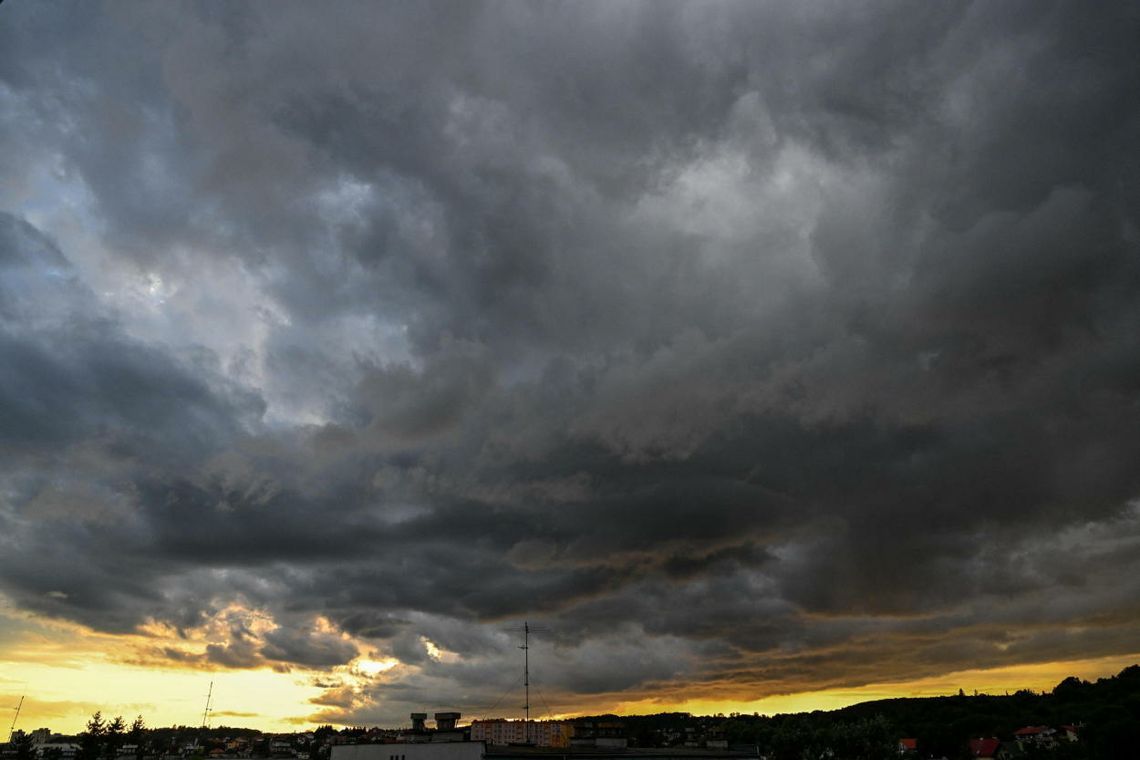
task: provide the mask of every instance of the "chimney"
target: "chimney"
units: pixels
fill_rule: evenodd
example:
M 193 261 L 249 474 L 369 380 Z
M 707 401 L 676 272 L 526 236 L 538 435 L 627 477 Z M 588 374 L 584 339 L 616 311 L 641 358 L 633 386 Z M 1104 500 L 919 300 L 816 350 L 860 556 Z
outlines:
M 436 729 L 439 731 L 450 731 L 455 729 L 457 722 L 462 714 L 458 712 L 435 712 Z
M 427 713 L 411 713 L 410 717 L 412 721 L 412 731 L 421 732 L 425 730 L 425 721 L 427 717 Z

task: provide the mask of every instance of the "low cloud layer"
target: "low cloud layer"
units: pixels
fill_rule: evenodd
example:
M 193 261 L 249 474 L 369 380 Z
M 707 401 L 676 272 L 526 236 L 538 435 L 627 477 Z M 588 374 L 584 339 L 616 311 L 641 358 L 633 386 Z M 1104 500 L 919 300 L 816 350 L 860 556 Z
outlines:
M 147 657 L 193 667 L 298 669 L 326 689 L 313 711 L 338 722 L 395 720 L 416 706 L 488 711 L 517 679 L 517 624 L 540 622 L 538 674 L 552 712 L 649 697 L 731 699 L 928 676 L 955 670 L 1131 653 L 1140 639 L 1140 210 L 1138 16 L 1134 9 L 1070 3 L 945 4 L 402 4 L 137 6 L 11 2 L 0 10 L 0 593 L 18 610 L 107 632 L 169 631 Z

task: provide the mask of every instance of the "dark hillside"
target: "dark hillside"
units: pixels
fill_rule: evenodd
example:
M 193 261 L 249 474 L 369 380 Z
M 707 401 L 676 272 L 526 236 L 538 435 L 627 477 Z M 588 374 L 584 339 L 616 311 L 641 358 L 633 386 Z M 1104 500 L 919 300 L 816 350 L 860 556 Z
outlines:
M 955 760 L 971 757 L 968 743 L 971 738 L 990 737 L 1000 739 L 1005 757 L 1125 760 L 1140 760 L 1140 666 L 1132 665 L 1115 676 L 1088 682 L 1070 676 L 1048 693 L 1021 691 L 1011 694 L 888 699 L 861 703 L 835 711 L 769 716 L 735 714 L 702 717 L 680 712 L 622 718 L 634 746 L 677 746 L 722 739 L 737 750 L 748 747 L 775 760 L 800 760 L 833 752 L 834 760 L 899 757 L 898 738 L 907 737 L 917 739 L 917 758 L 944 757 Z M 1014 732 L 1026 726 L 1047 726 L 1063 737 L 1065 725 L 1075 727 L 1078 738 L 1074 743 L 1061 737 L 1039 745 L 1031 742 L 1016 743 Z

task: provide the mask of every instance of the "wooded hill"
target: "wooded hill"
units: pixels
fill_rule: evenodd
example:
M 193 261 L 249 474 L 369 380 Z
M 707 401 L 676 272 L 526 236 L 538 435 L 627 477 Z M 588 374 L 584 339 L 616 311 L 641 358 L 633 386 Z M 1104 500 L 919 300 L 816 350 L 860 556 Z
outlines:
M 979 737 L 998 737 L 1006 747 L 1006 754 L 1079 760 L 1137 760 L 1140 756 L 1140 665 L 1132 665 L 1115 676 L 1088 682 L 1069 676 L 1046 694 L 1023 690 L 1009 695 L 964 695 L 924 698 L 900 698 L 866 702 L 833 711 L 770 716 L 738 715 L 701 717 L 680 713 L 622 717 L 633 745 L 656 746 L 682 742 L 688 737 L 723 737 L 731 746 L 752 745 L 774 760 L 800 760 L 815 753 L 833 752 L 835 759 L 870 760 L 898 756 L 898 738 L 917 738 L 918 757 L 970 758 L 968 740 Z M 1054 749 L 1031 748 L 1014 753 L 1013 732 L 1025 726 L 1057 726 L 1077 725 L 1079 740 L 1072 743 L 1061 740 Z

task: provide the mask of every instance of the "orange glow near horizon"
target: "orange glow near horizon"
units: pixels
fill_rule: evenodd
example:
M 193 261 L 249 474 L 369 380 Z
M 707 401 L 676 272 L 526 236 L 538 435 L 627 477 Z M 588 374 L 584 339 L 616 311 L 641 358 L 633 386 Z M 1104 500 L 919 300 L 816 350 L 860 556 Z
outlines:
M 29 730 L 43 726 L 65 733 L 79 732 L 94 710 L 130 719 L 141 713 L 149 726 L 199 725 L 210 681 L 214 682 L 214 710 L 211 724 L 249 727 L 282 732 L 299 730 L 320 724 L 319 707 L 311 701 L 322 689 L 312 684 L 310 671 L 278 672 L 271 669 L 220 670 L 124 663 L 107 647 L 113 637 L 92 637 L 93 648 L 68 649 L 43 638 L 0 654 L 0 700 L 13 706 L 23 692 L 27 697 L 17 727 Z M 946 695 L 959 692 L 1000 694 L 1020 689 L 1047 690 L 1070 674 L 1090 680 L 1114 674 L 1140 660 L 1140 654 L 952 672 L 934 677 L 772 696 L 750 701 L 705 699 L 666 701 L 649 697 L 578 703 L 575 714 L 606 712 L 641 714 L 674 711 L 707 714 L 740 712 L 768 714 L 836 709 L 859 702 L 886 698 Z M 360 658 L 353 666 L 363 673 L 384 672 L 396 666 L 395 661 Z
M 127 722 L 141 714 L 148 726 L 200 725 L 211 681 L 213 685 L 211 724 L 289 732 L 309 723 L 320 707 L 310 701 L 324 692 L 311 682 L 315 672 L 296 668 L 288 670 L 267 666 L 244 669 L 226 669 L 195 662 L 179 663 L 162 654 L 163 648 L 187 654 L 211 640 L 206 630 L 189 631 L 183 638 L 165 626 L 141 626 L 139 633 L 116 635 L 96 632 L 76 624 L 45 619 L 8 609 L 0 611 L 0 623 L 8 623 L 9 632 L 0 650 L 0 705 L 15 707 L 21 696 L 26 696 L 16 727 L 28 730 L 43 726 L 62 733 L 79 733 L 92 713 L 99 709 L 106 716 L 122 715 Z M 352 678 L 353 669 L 367 677 L 391 668 L 395 663 L 361 657 L 342 669 L 344 678 Z
M 672 711 L 690 712 L 695 714 L 744 713 L 776 714 L 838 709 L 861 702 L 892 698 L 955 695 L 960 689 L 969 694 L 1005 694 L 1021 689 L 1048 691 L 1067 676 L 1076 676 L 1088 680 L 1114 675 L 1127 666 L 1140 662 L 1140 652 L 1128 655 L 1010 666 L 990 669 L 974 669 L 955 671 L 942 675 L 904 681 L 877 683 L 851 687 L 770 696 L 751 701 L 698 699 L 667 704 L 650 700 L 639 700 L 618 703 L 614 711 L 623 714 L 642 714 Z
M 133 666 L 100 661 L 77 667 L 47 665 L 39 663 L 18 664 L 4 663 L 3 701 L 14 706 L 22 694 L 12 685 L 23 685 L 26 696 L 17 727 L 29 730 L 43 726 L 62 733 L 78 733 L 95 709 L 107 716 L 122 715 L 128 723 L 137 715 L 142 715 L 148 726 L 200 725 L 211 681 L 214 697 L 211 724 L 285 731 L 297 730 L 296 719 L 316 712 L 308 700 L 322 691 L 294 675 L 275 672 L 269 669 L 208 672 Z
M 211 624 L 180 634 L 162 625 L 143 626 L 138 633 L 119 635 L 98 633 L 77 624 L 48 620 L 7 607 L 0 610 L 0 633 L 4 633 L 0 655 L 0 705 L 14 707 L 22 695 L 27 695 L 16 727 L 30 730 L 43 726 L 62 733 L 78 733 L 95 710 L 129 720 L 141 714 L 149 726 L 200 725 L 207 691 L 214 682 L 212 724 L 286 732 L 327 723 L 318 699 L 325 690 L 314 682 L 317 676 L 349 686 L 373 684 L 404 667 L 396 660 L 375 652 L 364 642 L 355 642 L 361 655 L 346 665 L 323 671 L 266 667 L 227 670 L 195 660 L 178 663 L 161 652 L 172 649 L 187 655 L 212 640 Z M 767 714 L 836 709 L 859 702 L 889 698 L 947 695 L 959 692 L 1001 694 L 1019 689 L 1048 690 L 1070 674 L 1089 680 L 1114 674 L 1140 660 L 1140 653 L 996 668 L 960 670 L 923 678 L 803 691 L 754 699 L 676 698 L 687 690 L 684 683 L 669 687 L 669 692 L 600 695 L 573 700 L 559 717 L 606 712 L 629 715 L 677 711 L 698 714 L 758 713 Z M 225 611 L 252 615 L 252 628 L 273 628 L 273 619 L 261 612 L 231 605 Z M 428 650 L 436 661 L 458 661 L 460 656 L 431 645 Z M 694 683 L 692 693 L 706 695 L 715 685 Z M 316 626 L 335 634 L 326 620 L 317 619 Z

